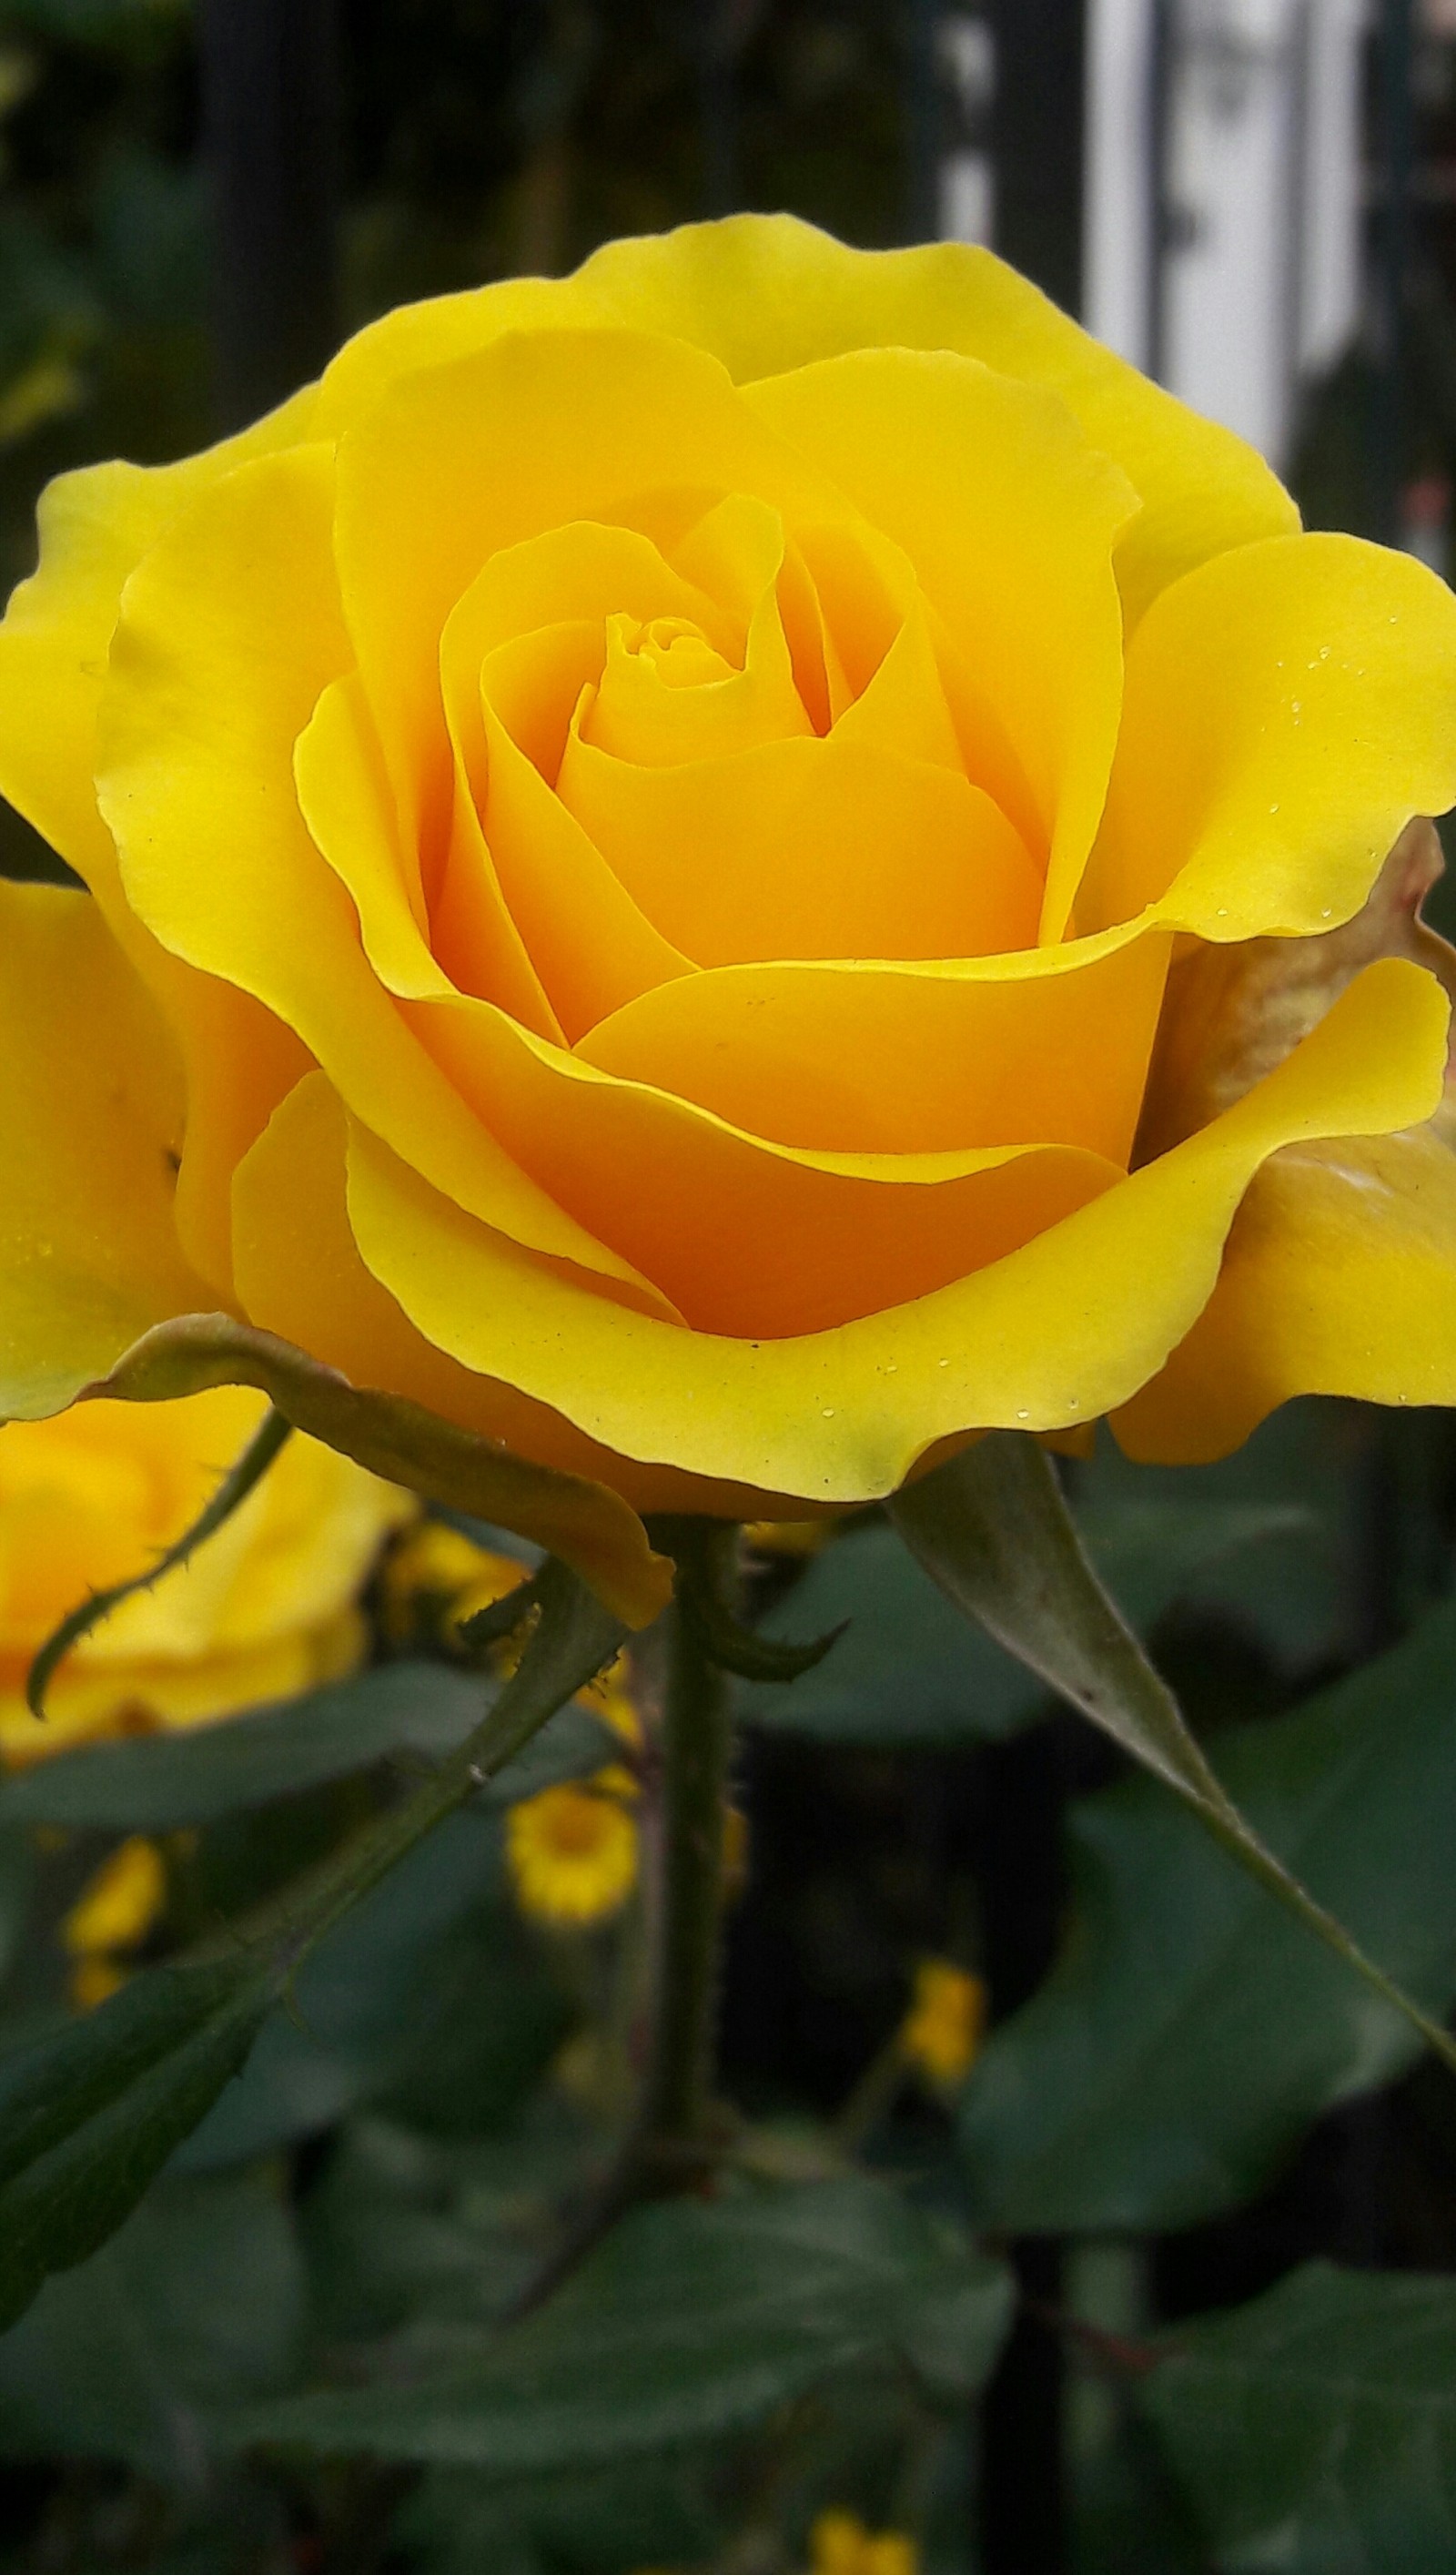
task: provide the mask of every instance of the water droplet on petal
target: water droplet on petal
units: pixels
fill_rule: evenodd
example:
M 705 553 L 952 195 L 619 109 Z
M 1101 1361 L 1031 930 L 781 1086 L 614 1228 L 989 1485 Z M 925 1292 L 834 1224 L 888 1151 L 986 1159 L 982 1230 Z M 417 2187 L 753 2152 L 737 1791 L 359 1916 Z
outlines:
M 821 1415 L 824 1419 L 830 1419 L 834 1417 L 834 1407 L 823 1407 Z
M 1025 1420 L 1029 1418 L 1029 1408 L 1025 1407 L 1021 1407 L 1017 1409 L 1016 1416 L 1017 1420 Z

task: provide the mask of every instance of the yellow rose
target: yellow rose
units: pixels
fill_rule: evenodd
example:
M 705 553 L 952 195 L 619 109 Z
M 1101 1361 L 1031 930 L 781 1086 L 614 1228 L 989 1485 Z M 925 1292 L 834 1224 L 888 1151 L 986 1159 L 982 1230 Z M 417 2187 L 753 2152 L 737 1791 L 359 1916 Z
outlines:
M 84 877 L 93 897 L 6 888 L 0 1020 L 9 1054 L 1 1326 L 11 1410 L 62 1405 L 167 1316 L 218 1310 L 545 1468 L 538 1536 L 564 1496 L 621 1551 L 627 1504 L 790 1518 L 888 1492 L 936 1446 L 995 1423 L 1059 1432 L 1149 1396 L 1124 1426 L 1143 1454 L 1200 1453 L 1297 1388 L 1456 1400 L 1456 1165 L 1417 1138 L 1440 1098 L 1449 1010 L 1438 980 L 1410 955 L 1369 962 L 1296 1048 L 1159 1151 L 1156 1038 L 1190 952 L 1316 940 L 1359 915 L 1402 827 L 1456 797 L 1456 603 L 1419 564 L 1340 535 L 1300 535 L 1292 503 L 1257 457 L 1110 357 L 989 255 L 957 246 L 865 256 L 786 219 L 745 219 L 608 247 L 567 281 L 520 280 L 396 312 L 350 341 L 323 379 L 241 438 L 166 470 L 107 465 L 62 479 L 42 503 L 42 561 L 0 630 L 0 786 Z M 1198 1340 L 1240 1207 L 1240 1291 Z
M 38 1722 L 23 1700 L 27 1665 L 57 1624 L 88 1593 L 135 1575 L 184 1533 L 258 1423 L 261 1399 L 247 1389 L 227 1387 L 164 1404 L 94 1401 L 56 1418 L 0 1428 L 0 1761 L 21 1762 L 67 1748 L 84 1737 L 186 1724 L 292 1694 L 352 1668 L 366 1639 L 355 1598 L 385 1533 L 411 1514 L 409 1498 L 312 1439 L 290 1439 L 259 1486 L 191 1561 L 125 1601 L 71 1650 L 49 1687 L 46 1720 Z

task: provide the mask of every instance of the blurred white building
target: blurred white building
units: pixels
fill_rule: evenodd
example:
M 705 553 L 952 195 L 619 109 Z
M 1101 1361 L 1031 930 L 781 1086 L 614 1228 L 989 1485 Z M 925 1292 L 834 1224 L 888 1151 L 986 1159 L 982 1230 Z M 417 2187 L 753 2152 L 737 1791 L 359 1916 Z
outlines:
M 1197 407 L 1245 435 L 1277 465 L 1285 461 L 1300 385 L 1335 362 L 1355 335 L 1360 313 L 1362 259 L 1360 69 L 1367 0 L 1088 0 L 1084 320 L 1093 331 Z

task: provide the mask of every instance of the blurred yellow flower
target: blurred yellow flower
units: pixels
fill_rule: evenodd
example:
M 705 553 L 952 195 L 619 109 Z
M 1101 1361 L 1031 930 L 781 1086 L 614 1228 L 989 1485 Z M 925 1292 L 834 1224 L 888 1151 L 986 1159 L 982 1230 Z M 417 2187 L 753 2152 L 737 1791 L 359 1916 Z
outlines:
M 918 2575 L 919 2553 L 914 2541 L 902 2533 L 871 2534 L 855 2515 L 841 2511 L 827 2511 L 816 2517 L 810 2532 L 809 2575 Z
M 74 1961 L 70 1978 L 71 1999 L 82 2012 L 95 2008 L 125 1981 L 126 1971 L 118 1954 L 139 1948 L 164 1907 L 167 1890 L 166 1868 L 156 1843 L 143 1836 L 133 1836 L 119 1845 L 94 1873 L 60 1924 L 60 1940 Z
M 169 1403 L 86 1402 L 61 1417 L 0 1427 L 0 1760 L 14 1764 L 48 1754 L 90 1736 L 187 1724 L 288 1695 L 349 1670 L 366 1639 L 356 1597 L 385 1533 L 414 1515 L 417 1503 L 327 1447 L 295 1433 L 250 1497 L 190 1560 L 126 1601 L 68 1654 L 48 1692 L 48 1721 L 38 1724 L 23 1702 L 25 1675 L 33 1655 L 64 1614 L 87 1595 L 142 1570 L 188 1527 L 252 1435 L 265 1409 L 261 1395 L 228 1386 Z
M 630 1804 L 638 1791 L 630 1772 L 614 1764 L 587 1781 L 555 1786 L 515 1805 L 508 1815 L 506 1835 L 508 1861 L 522 1911 L 548 1924 L 581 1926 L 602 1921 L 621 1908 L 636 1883 L 639 1863 L 639 1829 Z
M 458 1628 L 462 1621 L 518 1586 L 528 1569 L 518 1558 L 486 1547 L 447 1522 L 429 1516 L 411 1527 L 387 1558 L 381 1576 L 382 1613 L 386 1631 L 395 1642 L 405 1642 L 424 1629 L 439 1634 Z
M 139 1946 L 160 1911 L 166 1895 L 166 1870 L 156 1843 L 143 1836 L 134 1836 L 121 1843 L 88 1881 L 81 1895 L 62 1920 L 62 1943 L 74 1956 Z
M 979 2049 L 986 2019 L 987 1995 L 983 1981 L 947 1960 L 927 1957 L 916 1966 L 912 2002 L 897 2036 L 901 2054 L 921 2073 L 938 2085 L 957 2084 L 967 2073 Z

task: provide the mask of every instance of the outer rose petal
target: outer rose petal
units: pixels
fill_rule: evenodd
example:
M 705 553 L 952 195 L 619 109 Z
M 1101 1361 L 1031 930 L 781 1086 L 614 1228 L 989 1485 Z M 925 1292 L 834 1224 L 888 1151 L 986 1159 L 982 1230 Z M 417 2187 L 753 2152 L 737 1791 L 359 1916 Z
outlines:
M 1432 1132 L 1421 1132 L 1293 1149 L 1276 1156 L 1257 1177 L 1230 1234 L 1219 1282 L 1203 1314 L 1157 1376 L 1112 1418 L 1118 1441 L 1134 1458 L 1193 1463 L 1222 1455 L 1239 1445 L 1265 1415 L 1290 1397 L 1306 1393 L 1347 1395 L 1388 1404 L 1456 1404 L 1456 1159 Z
M 93 900 L 79 892 L 0 882 L 0 1418 L 41 1416 L 63 1408 L 140 1334 L 159 1321 L 215 1300 L 183 1261 L 173 1217 L 176 1159 L 184 1113 L 177 1055 L 150 1001 L 117 949 Z
M 605 245 L 570 282 L 579 293 L 590 291 L 621 319 L 676 332 L 714 350 L 739 382 L 773 375 L 851 350 L 897 348 L 957 351 L 1004 375 L 1058 393 L 1092 444 L 1123 467 L 1145 504 L 1119 549 L 1119 574 L 1130 625 L 1156 591 L 1197 561 L 1252 538 L 1297 529 L 1295 507 L 1258 454 L 1231 433 L 1190 411 L 1082 331 L 1021 276 L 983 249 L 948 243 L 890 253 L 859 253 L 789 216 L 742 217 Z
M 605 1559 L 621 1552 L 619 1530 L 625 1522 L 643 1539 L 619 1495 L 638 1510 L 715 1509 L 740 1518 L 760 1496 L 729 1486 L 707 1488 L 682 1475 L 629 1463 L 595 1445 L 562 1416 L 506 1384 L 474 1374 L 424 1338 L 363 1265 L 348 1226 L 345 1203 L 347 1115 L 323 1076 L 314 1073 L 284 1103 L 237 1175 L 235 1186 L 239 1291 L 250 1318 L 362 1385 L 374 1383 L 542 1465 L 536 1515 L 511 1520 L 523 1533 L 570 1556 L 588 1523 Z M 562 1477 L 581 1479 L 565 1497 L 553 1488 Z
M 1160 919 L 1214 941 L 1317 933 L 1359 909 L 1396 837 L 1414 812 L 1443 813 L 1456 797 L 1456 597 L 1412 558 L 1341 535 L 1313 535 L 1248 546 L 1204 566 L 1159 598 L 1128 649 L 1123 719 L 1101 833 L 1078 903 L 1082 928 L 1126 921 L 1153 904 Z
M 359 1127 L 351 1134 L 350 1226 L 366 1263 L 427 1337 L 471 1368 L 501 1378 L 560 1410 L 606 1447 L 704 1474 L 824 1501 L 859 1499 L 891 1490 L 936 1440 L 995 1423 L 1049 1429 L 1111 1409 L 1151 1376 L 1209 1299 L 1231 1219 L 1256 1170 L 1283 1145 L 1336 1135 L 1386 1133 L 1430 1115 L 1440 1096 L 1450 1009 L 1435 980 L 1401 961 L 1384 961 L 1365 973 L 1289 1060 L 1213 1125 L 994 1266 L 917 1300 L 822 1332 L 757 1344 L 685 1331 L 576 1288 L 466 1218 Z
M 514 329 L 579 328 L 594 321 L 670 333 L 710 350 L 743 384 L 862 348 L 952 349 L 1014 379 L 1057 392 L 1093 444 L 1124 468 L 1145 506 L 1120 543 L 1118 568 L 1129 624 L 1160 589 L 1193 565 L 1232 546 L 1298 529 L 1295 507 L 1258 455 L 1233 434 L 1194 414 L 1089 337 L 1026 281 L 985 250 L 950 244 L 886 253 L 861 253 L 788 216 L 744 216 L 606 246 L 566 281 L 521 280 L 402 309 L 359 335 L 337 358 L 320 388 L 321 421 L 340 426 L 358 418 L 401 373 L 469 354 Z
M 148 469 L 112 462 L 59 477 L 48 486 L 37 507 L 42 555 L 38 572 L 14 591 L 0 629 L 0 791 L 100 894 L 116 888 L 111 842 L 97 813 L 94 791 L 96 714 L 123 586 L 137 563 L 167 525 L 214 481 L 250 457 L 288 446 L 308 436 L 315 395 L 309 387 L 240 435 L 172 466 Z

